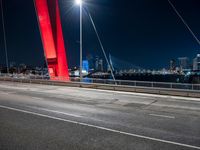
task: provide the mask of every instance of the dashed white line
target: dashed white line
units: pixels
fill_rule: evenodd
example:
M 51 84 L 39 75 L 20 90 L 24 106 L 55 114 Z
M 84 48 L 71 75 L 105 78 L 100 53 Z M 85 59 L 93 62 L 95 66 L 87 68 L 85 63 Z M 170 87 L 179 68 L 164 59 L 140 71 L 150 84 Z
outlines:
M 130 133 L 122 131 L 109 128 L 99 126 L 95 125 L 87 124 L 88 123 L 83 123 L 79 122 L 66 119 L 55 117 L 47 115 L 34 112 L 23 110 L 19 109 L 6 106 L 0 105 L 0 108 L 16 111 L 29 114 L 38 116 L 47 118 L 57 120 L 66 122 L 80 125 L 94 128 L 103 130 L 111 132 L 130 136 L 144 139 L 149 140 L 160 142 L 168 144 L 171 144 L 183 147 L 191 148 L 200 150 L 200 147 L 186 144 L 176 142 L 165 140 L 154 138 L 146 136 Z
M 10 95 L 11 94 L 16 94 L 16 92 L 0 92 L 0 94 Z
M 175 116 L 169 116 L 165 115 L 153 114 L 149 114 L 150 116 L 159 117 L 172 119 L 175 119 Z
M 79 115 L 72 114 L 58 111 L 48 109 L 42 108 L 36 108 L 34 109 L 42 110 L 55 113 L 69 116 L 79 118 L 83 118 L 83 116 Z M 33 108 L 33 107 L 32 106 L 32 108 Z
M 39 100 L 43 100 L 43 98 L 35 97 L 31 97 L 32 99 Z

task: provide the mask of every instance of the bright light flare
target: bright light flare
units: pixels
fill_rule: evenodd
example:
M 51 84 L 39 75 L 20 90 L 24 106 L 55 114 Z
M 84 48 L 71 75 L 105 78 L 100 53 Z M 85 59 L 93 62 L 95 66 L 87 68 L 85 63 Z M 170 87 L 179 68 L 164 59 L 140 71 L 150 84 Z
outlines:
M 76 5 L 81 5 L 82 4 L 82 0 L 75 0 Z

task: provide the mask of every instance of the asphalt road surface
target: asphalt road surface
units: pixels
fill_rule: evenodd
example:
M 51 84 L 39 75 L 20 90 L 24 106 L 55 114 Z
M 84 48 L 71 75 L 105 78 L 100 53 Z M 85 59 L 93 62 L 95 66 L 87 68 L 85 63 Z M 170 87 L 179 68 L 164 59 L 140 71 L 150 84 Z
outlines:
M 33 84 L 25 84 L 6 82 L 0 82 L 0 150 L 191 150 L 200 149 L 200 100 L 193 98 L 162 96 L 154 95 L 107 91 L 68 87 Z

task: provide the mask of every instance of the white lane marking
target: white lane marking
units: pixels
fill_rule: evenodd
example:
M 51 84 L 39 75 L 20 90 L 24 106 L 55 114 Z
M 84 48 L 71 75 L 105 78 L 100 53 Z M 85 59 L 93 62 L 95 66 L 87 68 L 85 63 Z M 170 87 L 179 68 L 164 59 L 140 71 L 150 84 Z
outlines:
M 55 113 L 60 114 L 61 114 L 74 117 L 79 118 L 83 118 L 83 116 L 72 114 L 58 111 L 48 109 L 42 108 L 30 107 L 32 108 L 39 109 L 37 110 L 42 110 Z
M 196 101 L 199 102 L 200 100 L 199 98 L 187 97 L 178 96 L 162 95 L 156 94 L 144 93 L 130 92 L 116 91 L 108 90 L 98 89 L 84 88 L 80 88 L 88 91 L 97 91 L 111 93 L 115 94 L 113 93 L 122 94 L 128 95 L 143 96 L 147 96 L 143 98 L 147 98 L 150 97 L 157 98 L 168 98 L 180 100 Z M 74 87 L 72 88 L 76 88 L 76 89 L 80 87 Z
M 175 116 L 169 116 L 165 115 L 153 114 L 148 114 L 151 116 L 160 117 L 172 119 L 175 119 Z
M 16 94 L 16 92 L 0 92 L 0 94 L 10 95 L 11 94 Z
M 66 122 L 80 125 L 94 128 L 103 130 L 111 132 L 120 134 L 125 135 L 126 135 L 139 138 L 150 140 L 164 143 L 169 144 L 171 144 L 184 147 L 196 149 L 200 150 L 200 147 L 186 144 L 176 142 L 165 140 L 154 138 L 146 136 L 140 135 L 135 134 L 122 131 L 109 128 L 99 126 L 95 125 L 93 125 L 85 123 L 74 121 L 66 119 L 55 117 L 47 115 L 34 112 L 23 110 L 19 109 L 6 106 L 0 105 L 0 108 L 16 111 L 29 114 L 38 116 L 47 118 L 57 120 Z
M 31 97 L 32 99 L 39 100 L 43 100 L 43 98 L 35 97 Z
M 142 93 L 130 92 L 116 91 L 106 90 L 100 89 L 84 88 L 82 87 L 81 89 L 89 91 L 98 91 L 102 92 L 113 93 L 113 94 L 115 93 L 128 95 L 141 96 L 147 96 L 148 99 L 148 97 L 157 98 L 169 98 L 177 100 L 192 101 L 200 102 L 200 99 L 199 98 L 185 97 L 178 96 L 162 95 L 156 94 Z M 80 89 L 80 87 L 71 87 L 67 86 L 64 88 L 68 89 Z M 19 84 L 17 85 L 22 84 L 19 86 L 26 87 L 28 86 L 30 89 L 29 85 L 21 83 L 15 83 L 17 84 Z M 51 86 L 53 85 L 44 85 L 44 87 Z M 8 85 L 4 83 L 3 88 L 5 88 L 4 86 Z M 8 88 L 13 88 L 13 86 L 9 86 Z M 32 86 L 32 88 L 37 88 L 36 86 Z M 19 89 L 25 89 L 23 88 L 17 87 Z M 61 86 L 55 86 L 59 88 Z M 33 84 L 36 85 L 38 84 Z M 1 88 L 1 84 L 0 86 Z M 14 89 L 15 88 L 16 88 L 15 86 Z M 63 88 L 65 87 L 61 87 Z

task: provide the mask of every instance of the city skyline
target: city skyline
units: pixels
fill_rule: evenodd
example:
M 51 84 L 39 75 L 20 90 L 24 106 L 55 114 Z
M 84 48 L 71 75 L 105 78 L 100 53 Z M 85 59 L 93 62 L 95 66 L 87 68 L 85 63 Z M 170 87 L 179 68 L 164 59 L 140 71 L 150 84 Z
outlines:
M 85 3 L 94 19 L 98 29 L 107 53 L 111 53 L 111 55 L 118 57 L 122 60 L 126 61 L 138 66 L 149 69 L 165 68 L 170 59 L 186 56 L 192 58 L 196 56 L 199 52 L 199 46 L 185 27 L 181 21 L 173 11 L 167 1 L 161 2 L 157 0 L 154 0 L 150 2 L 146 0 L 131 2 L 130 7 L 128 3 L 121 4 L 119 0 L 113 1 L 91 1 L 87 0 Z M 17 2 L 10 0 L 3 0 L 4 10 L 8 48 L 9 61 L 14 61 L 21 64 L 23 62 L 27 64 L 42 65 L 44 61 L 43 50 L 39 33 L 36 16 L 34 10 L 32 0 Z M 79 26 L 79 10 L 73 5 L 73 1 L 69 1 L 59 0 L 60 4 L 63 30 L 68 57 L 70 67 L 78 66 L 79 48 L 78 42 L 79 38 L 78 30 Z M 175 1 L 171 0 L 197 35 L 200 31 L 200 22 L 196 19 L 200 14 L 198 7 L 199 2 L 197 0 L 193 0 L 189 2 Z M 84 28 L 84 50 L 83 48 L 85 58 L 88 53 L 95 55 L 101 55 L 101 51 L 94 32 L 86 14 L 84 14 L 83 24 Z M 0 51 L 1 49 L 0 63 L 5 63 L 2 33 L 0 35 Z M 2 28 L 0 28 L 0 34 L 2 32 Z

